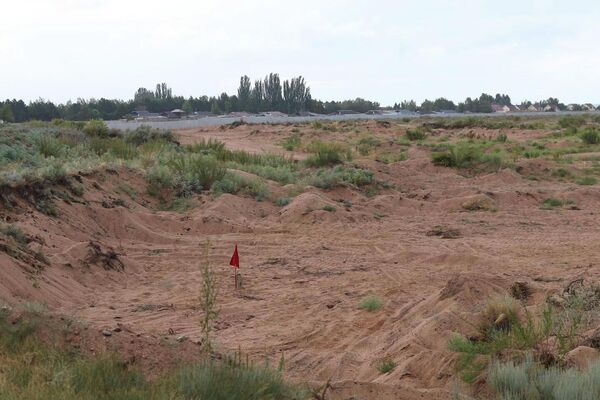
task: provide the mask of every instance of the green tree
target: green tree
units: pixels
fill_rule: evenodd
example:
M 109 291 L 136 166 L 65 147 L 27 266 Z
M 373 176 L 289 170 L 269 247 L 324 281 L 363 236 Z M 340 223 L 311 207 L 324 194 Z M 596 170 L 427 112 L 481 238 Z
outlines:
M 187 99 L 189 100 L 185 100 L 182 105 L 182 110 L 186 112 L 187 114 L 191 114 L 193 112 L 193 108 L 191 99 Z
M 283 96 L 287 112 L 291 114 L 300 112 L 305 110 L 305 106 L 310 99 L 310 88 L 307 87 L 303 77 L 299 75 L 299 77 L 284 81 L 283 88 Z
M 14 116 L 12 110 L 12 109 L 8 103 L 4 103 L 0 109 L 0 120 L 2 120 L 6 122 L 14 122 Z
M 238 97 L 239 107 L 241 111 L 251 111 L 251 85 L 250 78 L 245 75 L 240 78 L 240 85 L 237 92 L 238 94 L 237 99 Z
M 278 73 L 271 73 L 265 77 L 264 82 L 264 101 L 268 111 L 277 110 L 281 111 L 281 107 L 283 102 L 282 95 L 282 89 L 280 79 Z

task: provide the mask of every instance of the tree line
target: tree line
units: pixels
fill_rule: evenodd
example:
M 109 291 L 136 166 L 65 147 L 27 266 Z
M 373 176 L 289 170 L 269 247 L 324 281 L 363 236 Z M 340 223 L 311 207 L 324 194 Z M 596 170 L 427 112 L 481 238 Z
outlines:
M 56 104 L 48 100 L 40 99 L 26 103 L 22 100 L 8 99 L 0 103 L 0 119 L 9 122 L 21 122 L 31 120 L 45 120 L 60 119 L 80 121 L 92 119 L 110 120 L 131 117 L 135 111 L 143 110 L 153 113 L 166 113 L 174 109 L 181 109 L 190 114 L 197 112 L 224 114 L 240 111 L 254 113 L 270 111 L 277 111 L 289 114 L 302 114 L 308 112 L 320 114 L 330 114 L 345 110 L 362 113 L 372 110 L 380 109 L 380 103 L 359 98 L 341 101 L 323 101 L 312 98 L 310 88 L 302 75 L 282 81 L 278 73 L 270 73 L 263 78 L 252 81 L 247 75 L 241 77 L 236 94 L 230 95 L 224 92 L 218 96 L 185 97 L 174 95 L 166 83 L 159 83 L 153 90 L 146 88 L 139 88 L 130 100 L 108 99 L 79 99 L 61 104 Z M 511 98 L 505 94 L 488 95 L 484 93 L 476 98 L 469 97 L 457 104 L 452 101 L 442 97 L 435 100 L 425 100 L 419 105 L 413 100 L 405 100 L 386 109 L 405 110 L 426 113 L 444 111 L 483 113 L 492 112 L 492 104 L 511 105 Z M 532 105 L 542 110 L 547 104 L 561 111 L 568 108 L 557 99 L 551 98 L 533 103 L 527 100 L 519 105 L 522 110 Z M 573 105 L 569 108 L 576 111 L 587 109 L 582 105 Z
M 399 103 L 395 103 L 392 108 L 396 110 L 402 109 L 417 112 L 429 113 L 434 112 L 447 111 L 479 113 L 489 113 L 493 112 L 492 105 L 513 106 L 510 96 L 505 94 L 497 94 L 494 96 L 483 93 L 477 98 L 467 97 L 464 102 L 456 104 L 452 101 L 442 97 L 433 101 L 425 99 L 419 106 L 414 100 L 406 100 Z M 528 101 L 523 101 L 517 105 L 519 109 L 524 110 L 533 105 L 537 110 L 543 110 L 546 106 L 550 106 L 554 109 L 563 111 L 568 109 L 572 111 L 587 111 L 589 108 L 581 104 L 572 104 L 568 106 L 561 102 L 556 98 L 551 97 L 547 99 L 534 102 Z
M 282 81 L 278 73 L 270 73 L 264 78 L 252 82 L 247 75 L 241 76 L 237 94 L 231 95 L 224 92 L 218 96 L 185 97 L 174 95 L 166 83 L 158 83 L 154 90 L 142 87 L 138 89 L 130 100 L 108 99 L 104 98 L 87 100 L 80 98 L 75 102 L 69 101 L 63 104 L 56 104 L 49 100 L 39 99 L 28 103 L 16 99 L 0 101 L 0 119 L 10 122 L 21 122 L 31 120 L 41 120 L 48 121 L 53 119 L 80 120 L 98 119 L 107 120 L 126 118 L 130 116 L 136 111 L 142 110 L 154 113 L 165 113 L 175 109 L 181 109 L 190 115 L 194 112 L 206 112 L 216 114 L 224 114 L 243 111 L 253 113 L 271 111 L 277 111 L 289 114 L 301 114 L 307 112 L 326 114 L 344 110 L 363 112 L 379 108 L 379 103 L 359 98 L 352 100 L 323 102 L 312 98 L 310 89 L 302 75 Z

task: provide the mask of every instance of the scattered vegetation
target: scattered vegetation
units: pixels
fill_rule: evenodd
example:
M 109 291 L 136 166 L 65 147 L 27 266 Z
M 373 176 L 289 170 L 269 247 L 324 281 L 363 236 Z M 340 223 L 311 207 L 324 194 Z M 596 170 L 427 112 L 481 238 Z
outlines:
M 460 142 L 453 145 L 448 145 L 446 150 L 432 153 L 432 160 L 435 165 L 461 169 L 470 169 L 480 171 L 497 171 L 505 165 L 504 154 L 500 152 L 496 152 L 488 153 L 484 152 L 482 148 L 472 143 L 464 142 Z
M 570 399 L 591 400 L 600 398 L 600 361 L 595 362 L 584 371 L 573 369 L 564 369 L 554 366 L 547 368 L 536 362 L 530 356 L 522 363 L 512 361 L 504 362 L 497 361 L 493 363 L 488 374 L 488 381 L 490 385 L 499 395 L 501 400 L 516 400 L 547 399 L 551 400 Z
M 43 309 L 29 308 L 18 318 L 12 318 L 7 308 L 0 309 L 0 361 L 3 367 L 0 371 L 0 392 L 3 399 L 17 400 L 40 399 L 83 400 L 120 400 L 163 399 L 184 400 L 267 399 L 287 400 L 308 398 L 308 392 L 301 387 L 286 383 L 283 379 L 281 370 L 275 370 L 266 365 L 241 360 L 241 355 L 227 356 L 221 361 L 204 360 L 150 380 L 133 367 L 112 354 L 99 355 L 92 358 L 83 355 L 76 350 L 68 350 L 61 346 L 61 336 L 44 340 L 37 334 L 38 326 L 46 325 Z
M 531 313 L 516 300 L 510 297 L 500 297 L 490 300 L 481 312 L 477 326 L 477 333 L 469 338 L 456 334 L 451 337 L 448 344 L 450 349 L 460 354 L 456 367 L 466 382 L 474 382 L 491 365 L 487 378 L 491 385 L 503 399 L 556 398 L 580 398 L 578 397 L 551 397 L 552 387 L 546 392 L 549 397 L 522 397 L 524 393 L 535 396 L 542 382 L 535 379 L 524 379 L 527 375 L 524 371 L 536 371 L 537 377 L 554 376 L 559 380 L 563 377 L 577 378 L 572 370 L 565 369 L 564 359 L 567 353 L 581 344 L 581 334 L 600 319 L 600 288 L 596 285 L 585 285 L 581 279 L 569 284 L 562 293 L 549 297 L 546 305 L 536 314 Z M 513 296 L 523 300 L 529 297 L 530 291 L 522 289 L 529 286 L 523 283 L 517 287 L 513 286 L 511 290 Z M 595 366 L 587 371 L 596 375 L 600 369 L 593 373 Z
M 568 205 L 574 205 L 575 203 L 573 200 L 569 199 L 564 200 L 555 198 L 546 198 L 542 203 L 541 209 L 553 209 L 558 207 L 562 207 Z

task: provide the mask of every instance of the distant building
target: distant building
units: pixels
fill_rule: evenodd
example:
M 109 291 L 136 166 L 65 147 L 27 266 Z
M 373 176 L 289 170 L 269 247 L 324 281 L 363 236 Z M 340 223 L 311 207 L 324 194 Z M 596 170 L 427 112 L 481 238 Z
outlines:
M 536 106 L 532 104 L 533 105 L 529 105 L 526 109 L 526 111 L 532 112 L 536 112 L 540 111 Z
M 383 111 L 381 110 L 370 110 L 365 113 L 365 114 L 370 115 L 383 115 Z
M 355 114 L 359 114 L 359 113 L 353 110 L 338 110 L 329 114 L 332 115 L 340 115 Z
M 260 115 L 264 116 L 273 117 L 287 117 L 287 114 L 283 113 L 279 111 L 267 111 L 260 114 Z
M 551 104 L 547 105 L 543 108 L 544 113 L 545 112 L 555 112 L 559 111 L 559 109 L 557 105 L 549 105 Z
M 511 111 L 510 107 L 506 105 L 504 105 L 493 103 L 491 106 L 492 112 L 497 113 L 506 113 L 510 111 Z
M 240 118 L 252 116 L 252 114 L 247 112 L 231 112 L 227 115 L 234 117 L 236 117 Z
M 178 109 L 174 109 L 169 112 L 167 116 L 169 117 L 167 118 L 181 118 L 186 115 L 186 112 L 184 110 Z

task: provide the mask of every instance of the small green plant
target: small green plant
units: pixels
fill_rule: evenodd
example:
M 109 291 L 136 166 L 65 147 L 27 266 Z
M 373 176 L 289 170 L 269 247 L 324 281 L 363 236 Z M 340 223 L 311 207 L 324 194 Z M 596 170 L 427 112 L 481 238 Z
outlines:
M 496 142 L 502 143 L 506 143 L 508 139 L 508 136 L 504 133 L 500 133 L 495 139 Z
M 413 130 L 407 130 L 406 134 L 406 138 L 410 140 L 411 141 L 418 141 L 423 140 L 427 137 L 427 133 L 426 132 L 423 128 L 419 127 Z
M 203 347 L 206 353 L 210 354 L 212 350 L 212 342 L 211 333 L 213 329 L 214 321 L 217 319 L 219 312 L 217 304 L 218 288 L 218 283 L 216 274 L 210 265 L 209 256 L 210 246 L 210 242 L 206 240 L 204 247 L 204 252 L 201 263 L 200 268 L 202 280 L 202 284 L 200 292 L 200 308 L 203 313 L 200 323 L 201 331 L 203 339 Z
M 542 206 L 543 209 L 550 209 L 563 206 L 564 203 L 563 200 L 558 199 L 554 198 L 548 198 L 543 201 Z
M 280 207 L 284 207 L 291 203 L 292 199 L 289 197 L 281 197 L 276 200 L 276 205 Z
M 314 154 L 305 160 L 305 162 L 308 166 L 318 167 L 329 166 L 342 163 L 346 160 L 351 160 L 352 156 L 350 149 L 341 144 L 330 142 L 312 141 L 306 150 Z
M 387 359 L 382 361 L 377 365 L 377 367 L 378 371 L 383 374 L 386 374 L 392 372 L 395 368 L 397 364 L 392 360 L 391 359 Z
M 580 185 L 595 185 L 597 182 L 597 178 L 596 178 L 592 176 L 585 176 L 576 180 L 576 183 Z
M 98 137 L 103 138 L 108 137 L 109 133 L 108 127 L 104 121 L 98 120 L 89 120 L 83 128 L 83 132 L 87 135 L 91 137 Z
M 283 145 L 284 149 L 288 150 L 289 151 L 293 151 L 301 146 L 301 139 L 299 134 L 293 134 L 284 141 Z
M 359 304 L 359 308 L 367 311 L 372 312 L 377 310 L 381 308 L 382 304 L 381 300 L 377 297 L 372 295 L 368 296 L 361 300 Z
M 336 208 L 334 206 L 330 205 L 326 205 L 322 208 L 324 211 L 331 212 L 335 212 L 336 210 Z
M 589 127 L 591 128 L 587 128 L 582 132 L 580 136 L 583 142 L 589 145 L 594 145 L 600 143 L 600 132 L 595 128 Z
M 0 221 L 0 233 L 12 238 L 20 247 L 25 247 L 31 242 L 31 238 L 21 230 L 18 226 L 9 224 L 1 223 Z

